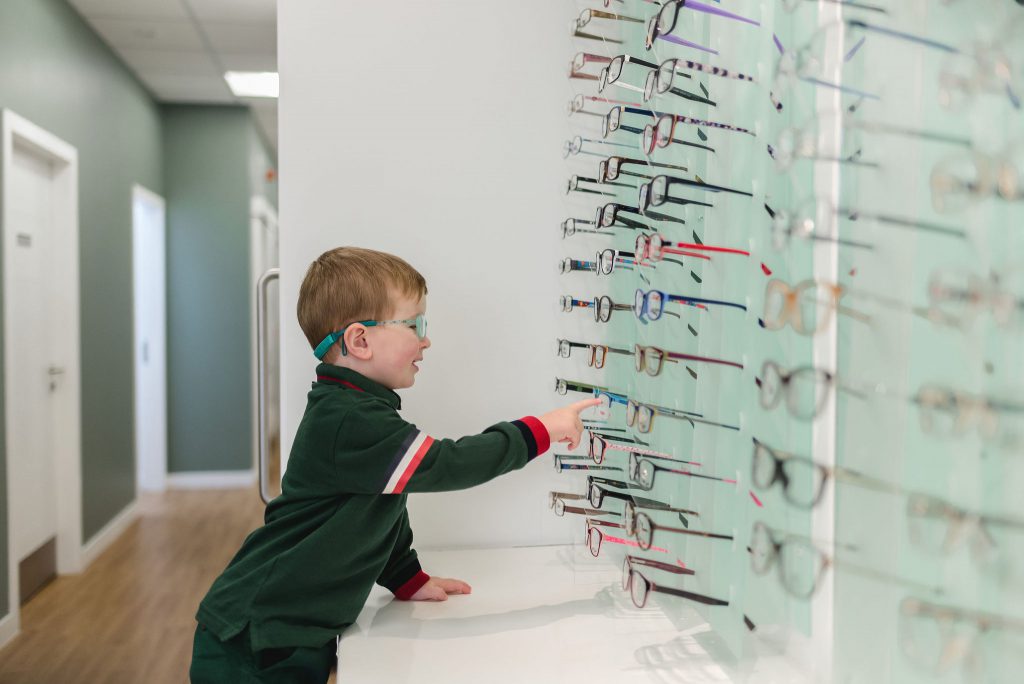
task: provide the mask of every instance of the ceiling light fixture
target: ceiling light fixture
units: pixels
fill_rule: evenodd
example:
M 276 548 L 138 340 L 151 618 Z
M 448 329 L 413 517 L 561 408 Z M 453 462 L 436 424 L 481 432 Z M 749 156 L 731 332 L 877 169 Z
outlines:
M 238 97 L 279 98 L 279 76 L 277 72 L 240 72 L 230 71 L 225 73 L 224 77 L 234 95 Z

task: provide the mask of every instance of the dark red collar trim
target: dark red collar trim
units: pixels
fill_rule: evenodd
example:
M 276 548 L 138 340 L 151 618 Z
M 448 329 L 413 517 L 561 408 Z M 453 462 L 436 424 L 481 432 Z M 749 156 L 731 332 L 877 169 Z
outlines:
M 363 392 L 364 390 L 353 383 L 328 376 L 321 375 L 317 375 L 317 382 L 325 382 L 338 384 L 357 391 Z

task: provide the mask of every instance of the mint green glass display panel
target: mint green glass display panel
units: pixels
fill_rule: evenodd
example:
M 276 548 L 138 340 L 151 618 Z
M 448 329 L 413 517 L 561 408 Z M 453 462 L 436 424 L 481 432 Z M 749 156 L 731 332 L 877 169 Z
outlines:
M 840 399 L 836 464 L 880 480 L 886 487 L 875 488 L 839 483 L 836 492 L 836 539 L 852 548 L 835 568 L 835 670 L 838 682 L 886 680 L 904 682 L 1019 681 L 1022 663 L 1019 633 L 998 631 L 962 642 L 984 667 L 976 675 L 960 657 L 941 673 L 921 667 L 908 656 L 911 644 L 900 615 L 900 602 L 907 597 L 968 610 L 1011 617 L 1024 615 L 1022 534 L 992 527 L 998 557 L 991 566 L 974 562 L 968 543 L 949 554 L 929 553 L 916 544 L 908 516 L 908 494 L 915 492 L 937 497 L 967 511 L 1021 519 L 1020 493 L 1024 477 L 1019 445 L 986 444 L 974 430 L 958 437 L 929 434 L 921 423 L 921 411 L 909 398 L 930 383 L 1003 399 L 1021 398 L 1021 328 L 998 328 L 986 314 L 965 329 L 938 325 L 926 316 L 929 279 L 942 270 L 965 270 L 984 276 L 993 269 L 1010 273 L 1024 252 L 1024 206 L 989 198 L 955 214 L 935 210 L 929 181 L 934 166 L 971 150 L 1009 154 L 1024 137 L 1024 116 L 999 94 L 979 93 L 962 109 L 941 106 L 940 73 L 955 61 L 942 51 L 885 37 L 869 36 L 858 62 L 847 66 L 843 82 L 875 89 L 882 99 L 864 105 L 849 121 L 881 122 L 931 133 L 931 139 L 859 129 L 845 131 L 880 168 L 844 172 L 840 202 L 865 214 L 881 212 L 967 232 L 967 239 L 863 221 L 841 223 L 842 236 L 873 243 L 872 252 L 842 248 L 840 257 L 856 267 L 855 276 L 840 272 L 851 291 L 843 303 L 871 315 L 870 325 L 840 315 L 839 376 L 874 389 L 866 399 Z M 995 2 L 950 4 L 917 2 L 893 5 L 884 25 L 971 50 L 973 37 L 992 38 L 1024 13 L 1016 4 Z M 1020 417 L 1002 415 L 1007 430 L 1019 433 Z M 917 651 L 937 656 L 939 640 L 933 639 Z M 939 136 L 969 139 L 972 146 L 935 140 Z M 1020 298 L 1019 277 L 1004 280 Z

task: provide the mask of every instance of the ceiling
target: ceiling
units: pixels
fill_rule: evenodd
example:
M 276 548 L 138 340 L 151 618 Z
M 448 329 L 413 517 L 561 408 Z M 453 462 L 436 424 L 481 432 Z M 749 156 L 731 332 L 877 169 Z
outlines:
M 225 71 L 277 71 L 276 46 L 276 0 L 67 0 L 162 103 L 246 104 L 251 106 L 258 124 L 276 153 L 277 149 L 277 99 L 237 98 L 232 94 L 223 77 Z

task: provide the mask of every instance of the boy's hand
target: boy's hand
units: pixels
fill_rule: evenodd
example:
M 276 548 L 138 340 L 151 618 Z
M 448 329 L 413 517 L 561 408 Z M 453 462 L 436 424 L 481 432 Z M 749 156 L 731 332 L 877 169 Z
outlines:
M 575 449 L 580 440 L 583 427 L 582 422 L 579 416 L 582 411 L 602 403 L 600 398 L 593 398 L 580 401 L 550 412 L 538 418 L 549 432 L 551 443 L 562 442 L 569 444 L 569 449 Z
M 429 581 L 422 586 L 418 591 L 411 596 L 409 600 L 414 601 L 446 601 L 449 594 L 470 594 L 472 590 L 470 586 L 461 580 L 437 577 L 431 577 Z

